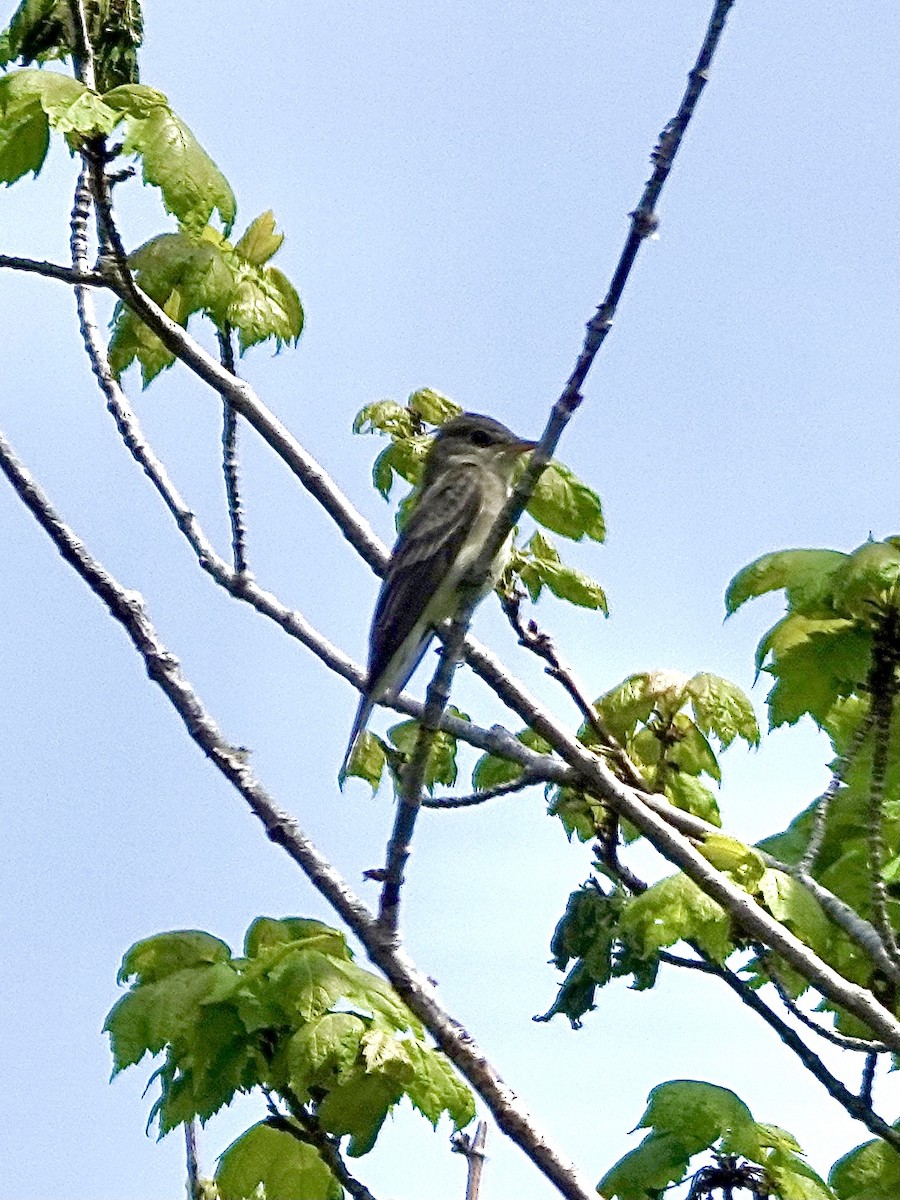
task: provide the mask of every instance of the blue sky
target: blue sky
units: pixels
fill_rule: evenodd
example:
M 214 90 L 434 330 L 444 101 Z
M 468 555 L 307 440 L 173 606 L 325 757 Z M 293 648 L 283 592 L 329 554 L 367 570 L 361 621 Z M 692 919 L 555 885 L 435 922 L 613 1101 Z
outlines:
M 299 288 L 308 322 L 296 352 L 251 351 L 240 368 L 388 541 L 393 516 L 368 481 L 377 443 L 349 433 L 361 405 L 429 385 L 536 436 L 580 348 L 583 325 L 602 296 L 648 170 L 648 151 L 677 104 L 712 6 L 705 2 L 415 4 L 412 0 L 254 5 L 147 3 L 143 80 L 163 90 L 231 180 L 239 201 L 238 229 L 270 207 L 288 236 L 278 262 Z M 602 494 L 609 542 L 564 550 L 608 590 L 610 621 L 543 600 L 536 613 L 595 695 L 644 668 L 716 671 L 751 689 L 753 648 L 778 606 L 760 601 L 723 625 L 722 591 L 737 569 L 767 549 L 818 544 L 845 549 L 896 530 L 897 21 L 894 5 L 737 0 L 708 88 L 660 206 L 660 237 L 646 245 L 560 456 Z M 0 856 L 7 962 L 0 989 L 8 1109 L 0 1126 L 0 1200 L 151 1200 L 181 1194 L 184 1155 L 176 1135 L 158 1145 L 144 1134 L 143 1067 L 108 1085 L 109 1050 L 100 1032 L 122 953 L 134 940 L 168 928 L 204 928 L 237 946 L 253 916 L 329 913 L 187 738 L 122 636 L 5 486 L 0 488 L 0 672 L 5 830 Z M 626 1149 L 650 1087 L 664 1079 L 695 1076 L 736 1089 L 758 1118 L 792 1130 L 820 1170 L 864 1136 L 724 989 L 675 976 L 641 996 L 611 986 L 581 1031 L 530 1022 L 556 993 L 547 942 L 569 892 L 588 875 L 589 849 L 568 843 L 535 791 L 468 813 L 424 815 L 410 868 L 405 917 L 410 951 L 556 1139 L 594 1180 Z M 231 739 L 249 747 L 261 778 L 365 896 L 361 871 L 380 862 L 392 815 L 389 797 L 352 783 L 340 796 L 335 776 L 357 700 L 348 686 L 208 582 L 114 433 L 79 344 L 72 298 L 61 284 L 0 274 L 0 424 L 89 548 L 126 584 L 143 592 L 158 627 Z M 249 429 L 243 437 L 251 560 L 256 577 L 361 660 L 377 581 Z M 151 440 L 222 549 L 228 532 L 217 469 L 218 401 L 185 371 L 173 369 L 142 396 L 133 374 L 126 382 Z M 822 788 L 826 748 L 809 726 L 767 736 L 759 753 L 727 752 L 721 801 L 729 830 L 749 841 L 780 828 Z M 461 1196 L 464 1166 L 421 1119 L 400 1111 L 358 1173 L 379 1196 Z M 0 195 L 0 251 L 65 261 L 74 164 L 58 146 L 41 175 Z M 495 1130 L 484 1194 L 542 1200 L 553 1191 Z M 522 654 L 489 598 L 475 627 L 562 717 L 575 719 L 565 700 Z M 120 193 L 122 231 L 131 247 L 170 226 L 153 193 L 135 186 Z M 246 1101 L 215 1119 L 201 1137 L 205 1167 L 258 1110 Z M 461 675 L 455 701 L 482 723 L 508 719 L 479 684 Z M 878 1098 L 885 1113 L 898 1112 L 898 1084 L 888 1080 Z M 751 692 L 762 717 L 764 685 Z M 641 869 L 662 870 L 641 851 Z

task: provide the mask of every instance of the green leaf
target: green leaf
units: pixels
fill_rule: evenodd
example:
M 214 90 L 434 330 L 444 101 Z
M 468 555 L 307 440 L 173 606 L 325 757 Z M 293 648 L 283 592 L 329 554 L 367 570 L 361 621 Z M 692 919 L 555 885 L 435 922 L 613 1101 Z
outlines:
M 456 759 L 457 749 L 457 741 L 453 736 L 445 731 L 436 731 L 430 747 L 424 778 L 424 787 L 432 793 L 436 784 L 451 786 L 456 782 L 458 771 Z M 388 731 L 389 739 L 407 762 L 411 761 L 417 745 L 421 723 L 416 720 L 409 720 L 391 727 Z M 451 705 L 447 710 L 453 715 L 467 719 L 465 715 Z
M 394 441 L 381 452 L 373 467 L 373 483 L 385 499 L 389 498 L 396 475 L 413 484 L 418 484 L 428 444 L 423 438 Z
M 190 1039 L 200 1005 L 219 1001 L 230 995 L 238 983 L 238 974 L 230 963 L 217 962 L 210 965 L 187 968 L 168 974 L 157 982 L 137 985 L 117 1002 L 107 1017 L 103 1029 L 109 1033 L 114 1062 L 114 1075 L 141 1060 L 146 1052 L 155 1055 L 173 1040 Z
M 484 790 L 516 780 L 523 774 L 523 768 L 512 760 L 484 753 L 478 760 L 472 772 L 472 785 L 477 790 Z M 539 754 L 549 754 L 553 751 L 549 743 L 533 730 L 527 727 L 516 734 L 517 740 Z
M 338 958 L 352 960 L 352 955 L 343 934 L 318 920 L 295 917 L 279 919 L 260 917 L 251 923 L 245 936 L 244 953 L 247 958 L 257 957 L 274 948 L 301 943 Z
M 765 669 L 777 679 L 767 697 L 770 725 L 774 728 L 784 724 L 792 724 L 808 713 L 820 724 L 826 721 L 839 699 L 863 688 L 871 660 L 872 634 L 846 621 L 833 621 L 828 629 L 806 629 L 806 636 L 785 650 L 783 639 L 777 646 L 774 638 L 770 642 L 775 658 Z M 792 635 L 798 632 L 795 627 L 790 630 Z
M 790 875 L 774 869 L 767 869 L 762 876 L 759 886 L 761 896 L 772 915 L 786 926 L 821 956 L 827 952 L 830 941 L 830 922 L 809 891 Z
M 459 1078 L 446 1056 L 438 1050 L 429 1049 L 417 1042 L 406 1042 L 405 1047 L 415 1069 L 406 1090 L 411 1102 L 435 1128 L 444 1112 L 450 1117 L 456 1130 L 463 1128 L 473 1120 L 476 1114 L 474 1101 L 471 1091 Z
M 890 610 L 900 608 L 900 549 L 888 542 L 867 542 L 852 553 L 833 575 L 834 601 L 836 610 L 857 620 L 872 624 Z
M 840 1200 L 895 1200 L 900 1193 L 900 1154 L 880 1138 L 862 1144 L 840 1158 L 830 1170 L 828 1182 Z M 900 1127 L 900 1122 L 893 1127 Z
M 364 779 L 371 786 L 373 794 L 378 790 L 387 762 L 386 748 L 382 740 L 367 730 L 357 740 L 350 758 L 346 774 Z
M 357 414 L 353 422 L 353 433 L 373 433 L 386 434 L 404 439 L 412 438 L 416 433 L 415 423 L 409 410 L 392 400 L 384 400 L 364 406 Z
M 591 609 L 600 609 L 608 616 L 606 596 L 601 586 L 581 571 L 563 564 L 557 549 L 537 530 L 512 564 L 527 588 L 533 602 L 538 599 L 545 585 L 557 596 L 579 606 Z
M 731 1132 L 754 1124 L 750 1109 L 730 1090 L 704 1081 L 688 1080 L 678 1080 L 660 1084 L 652 1090 L 648 1099 L 648 1105 L 638 1125 L 639 1128 L 652 1128 L 658 1134 L 673 1134 L 692 1154 L 712 1146 L 718 1139 Z
M 424 421 L 433 426 L 440 426 L 463 411 L 460 405 L 448 397 L 430 388 L 424 388 L 416 391 L 408 397 L 408 409 Z
M 702 855 L 718 870 L 728 874 L 745 889 L 754 893 L 766 872 L 764 861 L 758 852 L 732 837 L 722 834 L 708 834 L 699 848 Z
M 123 151 L 141 157 L 144 182 L 160 188 L 166 210 L 176 216 L 183 225 L 200 229 L 206 225 L 214 211 L 218 210 L 227 234 L 233 223 L 236 211 L 236 202 L 230 186 L 220 170 L 200 145 L 188 127 L 172 110 L 163 94 L 141 84 L 126 84 L 104 94 L 105 103 L 123 114 L 127 132 Z
M 812 614 L 827 610 L 832 575 L 848 556 L 840 552 L 820 549 L 796 549 L 766 554 L 744 568 L 734 577 L 728 586 L 725 599 L 727 614 L 732 614 L 748 600 L 772 591 L 786 589 L 790 609 Z
M 684 701 L 684 692 L 689 680 L 685 673 L 674 671 L 651 671 L 634 674 L 596 700 L 595 704 L 611 732 L 619 739 L 625 741 L 630 737 L 638 724 L 646 722 L 657 707 L 663 708 L 674 714 Z
M 314 1148 L 289 1134 L 260 1122 L 252 1127 L 234 1141 L 221 1156 L 215 1177 L 220 1200 L 253 1200 L 261 1193 L 273 1200 L 342 1200 L 344 1192 Z
M 0 182 L 11 184 L 30 171 L 36 176 L 44 163 L 49 146 L 49 123 L 38 94 L 22 86 L 21 77 L 26 72 L 18 72 L 0 79 Z
M 703 733 L 684 713 L 679 713 L 672 719 L 670 733 L 676 740 L 666 751 L 666 762 L 675 765 L 679 771 L 695 776 L 705 772 L 720 783 L 721 771 L 716 756 Z
M 365 1021 L 354 1013 L 326 1013 L 316 1021 L 305 1024 L 288 1040 L 286 1051 L 290 1086 L 299 1095 L 306 1095 L 311 1087 L 329 1088 L 347 1079 L 359 1060 L 361 1043 L 367 1027 Z
M 597 1186 L 597 1191 L 608 1200 L 646 1200 L 660 1196 L 670 1184 L 679 1182 L 685 1177 L 691 1155 L 674 1135 L 648 1135 L 638 1147 L 621 1158 L 606 1174 Z
M 296 291 L 286 276 L 275 267 L 256 267 L 248 263 L 239 270 L 235 289 L 227 311 L 227 322 L 238 330 L 240 350 L 242 354 L 250 347 L 271 338 L 279 348 L 285 344 L 296 343 L 303 329 L 304 319 L 303 309 Z
M 276 221 L 272 210 L 267 210 L 252 221 L 235 245 L 236 252 L 246 261 L 256 266 L 262 266 L 271 259 L 283 243 L 284 234 L 276 232 Z
M 12 17 L 0 41 L 0 68 L 21 57 L 23 62 L 48 61 L 67 57 L 71 52 L 74 36 L 71 7 L 67 0 L 22 0 Z
M 184 968 L 229 961 L 231 957 L 230 949 L 224 942 L 203 931 L 189 930 L 160 934 L 138 942 L 129 949 L 124 956 L 118 975 L 118 983 L 124 983 L 133 978 L 140 984 L 154 983 Z
M 389 1111 L 403 1095 L 403 1084 L 383 1074 L 365 1074 L 360 1069 L 353 1078 L 333 1088 L 318 1106 L 317 1115 L 320 1122 L 327 1131 L 337 1136 L 350 1135 L 348 1154 L 352 1157 L 359 1157 L 371 1149 Z
M 647 959 L 660 949 L 671 946 L 682 940 L 694 941 L 717 962 L 724 962 L 733 949 L 730 937 L 730 919 L 720 905 L 705 894 L 686 876 L 678 873 L 652 885 L 646 892 L 630 900 L 624 910 L 620 923 L 621 936 L 631 944 L 637 954 Z
M 665 794 L 672 804 L 717 826 L 721 826 L 721 816 L 715 795 L 694 776 L 681 772 L 667 772 L 664 787 Z
M 728 747 L 737 736 L 754 746 L 759 745 L 760 733 L 751 702 L 741 689 L 726 679 L 710 673 L 703 672 L 696 675 L 688 682 L 685 691 L 690 698 L 698 727 L 705 734 L 713 734 L 723 747 Z
M 599 543 L 605 540 L 606 532 L 600 500 L 596 493 L 586 485 L 566 466 L 553 459 L 540 477 L 526 510 L 538 523 L 572 540 L 579 541 L 586 537 Z

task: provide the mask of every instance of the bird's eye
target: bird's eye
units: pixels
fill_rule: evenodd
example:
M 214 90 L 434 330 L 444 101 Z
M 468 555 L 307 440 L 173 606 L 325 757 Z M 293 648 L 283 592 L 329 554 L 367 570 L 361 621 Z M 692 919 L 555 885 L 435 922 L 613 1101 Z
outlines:
M 480 447 L 486 447 L 490 445 L 492 440 L 490 435 L 487 431 L 480 429 L 476 429 L 471 432 L 470 439 L 473 445 Z

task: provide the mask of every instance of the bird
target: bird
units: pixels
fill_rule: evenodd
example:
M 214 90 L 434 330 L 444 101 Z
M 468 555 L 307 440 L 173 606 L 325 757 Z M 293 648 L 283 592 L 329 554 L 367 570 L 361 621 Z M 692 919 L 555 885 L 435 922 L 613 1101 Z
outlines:
M 376 703 L 401 692 L 424 654 L 437 626 L 457 611 L 461 598 L 461 585 L 474 564 L 511 491 L 516 465 L 522 455 L 535 449 L 537 442 L 520 438 L 494 418 L 466 411 L 444 423 L 437 431 L 427 454 L 417 502 L 393 549 L 375 607 L 370 629 L 367 677 L 338 779 L 343 786 L 353 752 Z M 509 553 L 511 535 L 494 560 L 477 598 L 481 599 L 496 585 Z

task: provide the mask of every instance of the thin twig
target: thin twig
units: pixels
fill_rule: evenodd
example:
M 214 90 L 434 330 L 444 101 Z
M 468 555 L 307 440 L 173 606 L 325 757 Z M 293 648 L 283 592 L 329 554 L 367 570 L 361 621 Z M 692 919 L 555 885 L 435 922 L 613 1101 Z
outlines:
M 192 739 L 247 802 L 273 842 L 283 847 L 363 944 L 372 962 L 379 967 L 411 1010 L 421 1019 L 440 1047 L 486 1103 L 501 1127 L 568 1200 L 591 1200 L 593 1191 L 574 1165 L 550 1143 L 514 1092 L 508 1087 L 463 1026 L 453 1019 L 437 1000 L 433 984 L 418 971 L 393 938 L 385 938 L 382 927 L 291 817 L 279 809 L 257 778 L 241 749 L 230 745 L 182 673 L 177 659 L 163 644 L 149 618 L 141 595 L 126 589 L 97 562 L 57 513 L 0 433 L 0 469 L 61 554 L 121 624 L 143 660 L 150 678 L 158 685 L 178 713 Z
M 449 684 L 484 581 L 508 534 L 529 501 L 540 476 L 549 463 L 565 427 L 582 400 L 581 389 L 607 333 L 640 245 L 656 228 L 655 206 L 708 75 L 708 70 L 733 0 L 717 0 L 698 59 L 689 75 L 687 88 L 675 117 L 666 126 L 652 155 L 654 170 L 632 215 L 631 229 L 606 297 L 594 317 L 588 323 L 584 344 L 573 371 L 552 410 L 546 428 L 519 481 L 492 528 L 466 579 L 469 593 L 450 626 L 426 708 L 426 718 L 404 785 L 389 849 L 380 912 L 386 928 L 396 929 L 400 890 L 418 809 L 430 741 L 449 696 Z M 432 696 L 436 712 L 429 713 Z
M 774 1031 L 782 1042 L 798 1057 L 805 1067 L 822 1085 L 828 1093 L 855 1119 L 860 1121 L 874 1134 L 900 1150 L 900 1132 L 875 1113 L 865 1098 L 856 1095 L 831 1073 L 819 1057 L 803 1042 L 798 1033 L 769 1008 L 756 992 L 727 967 L 721 965 L 717 972 L 722 980 L 737 994 L 741 1001 L 759 1015 Z
M 107 287 L 107 281 L 99 271 L 90 269 L 80 270 L 67 266 L 46 261 L 0 254 L 0 268 L 7 268 L 35 274 L 74 285 Z
M 227 397 L 223 397 L 223 432 L 222 437 L 223 459 L 223 470 L 231 529 L 234 570 L 240 576 L 248 571 L 246 548 L 247 534 L 240 488 L 239 462 L 237 452 L 238 425 L 236 411 Z M 236 373 L 232 327 L 226 325 L 224 329 L 217 330 L 221 364 L 233 375 Z
M 184 1130 L 186 1153 L 186 1167 L 188 1200 L 202 1200 L 203 1194 L 203 1186 L 200 1174 L 197 1149 L 197 1129 L 195 1120 L 184 1121 Z
M 814 802 L 815 808 L 813 826 L 807 847 L 797 866 L 798 873 L 808 875 L 814 867 L 824 840 L 829 809 L 832 801 L 842 785 L 847 772 L 854 761 L 874 721 L 874 714 L 870 708 L 855 732 L 847 752 L 836 760 L 831 780 L 826 788 Z
M 877 1042 L 841 1034 L 836 1030 L 822 1025 L 797 1005 L 779 973 L 771 955 L 765 947 L 757 946 L 756 951 L 760 965 L 768 977 L 784 1006 L 798 1021 L 824 1039 L 845 1050 L 877 1055 L 889 1051 L 889 1047 Z
M 860 1090 L 860 1099 L 871 1106 L 872 1102 L 872 1093 L 876 1071 L 878 1063 L 878 1056 L 875 1052 L 868 1054 L 865 1060 L 862 1074 Z
M 458 1132 L 451 1137 L 451 1150 L 465 1156 L 467 1161 L 467 1182 L 465 1200 L 478 1200 L 482 1173 L 486 1155 L 485 1150 L 488 1127 L 487 1121 L 479 1121 L 474 1134 L 471 1138 L 463 1132 Z
M 425 781 L 428 760 L 435 735 L 448 702 L 454 673 L 462 652 L 465 628 L 454 621 L 450 637 L 445 641 L 436 672 L 427 690 L 425 706 L 414 751 L 403 772 L 392 834 L 388 843 L 379 910 L 379 919 L 385 931 L 395 935 L 398 928 L 400 895 Z
M 548 664 L 545 669 L 547 674 L 561 684 L 597 737 L 600 743 L 621 770 L 622 778 L 632 786 L 642 790 L 647 789 L 647 781 L 625 750 L 608 728 L 596 706 L 588 700 L 583 688 L 579 685 L 572 668 L 562 661 L 549 634 L 541 630 L 532 618 L 525 625 L 521 618 L 518 599 L 501 595 L 501 604 L 504 612 L 518 638 L 520 644 Z
M 515 780 L 463 795 L 448 795 L 432 797 L 423 794 L 421 801 L 421 807 L 439 810 L 447 810 L 473 807 L 494 799 L 516 793 L 541 782 L 526 771 Z

